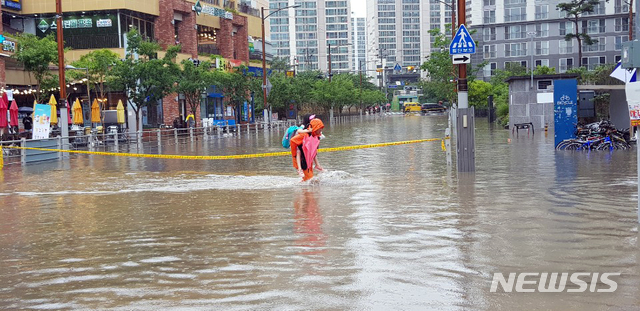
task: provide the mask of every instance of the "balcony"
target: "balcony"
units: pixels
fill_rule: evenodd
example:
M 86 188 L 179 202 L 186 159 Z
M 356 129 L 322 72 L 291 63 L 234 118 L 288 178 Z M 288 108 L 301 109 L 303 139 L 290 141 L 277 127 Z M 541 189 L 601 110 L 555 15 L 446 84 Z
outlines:
M 260 12 L 261 11 L 255 8 L 254 8 L 247 4 L 240 4 L 237 6 L 237 10 L 241 13 L 248 14 L 246 15 L 251 15 L 257 17 L 261 17 Z
M 214 43 L 211 43 L 207 44 L 198 44 L 198 54 L 202 55 L 206 54 L 213 55 L 220 55 L 220 51 L 216 44 Z

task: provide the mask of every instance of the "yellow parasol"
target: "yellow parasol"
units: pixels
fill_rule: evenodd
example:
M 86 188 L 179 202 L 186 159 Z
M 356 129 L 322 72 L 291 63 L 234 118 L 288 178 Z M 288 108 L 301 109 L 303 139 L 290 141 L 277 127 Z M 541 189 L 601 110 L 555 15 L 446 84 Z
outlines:
M 50 123 L 51 125 L 55 125 L 58 123 L 57 112 L 57 103 L 53 94 L 52 94 L 50 98 L 49 104 L 51 107 L 51 112 Z
M 82 107 L 78 99 L 77 98 L 73 105 L 72 109 L 73 113 L 73 124 L 78 125 L 82 125 L 84 124 Z
M 117 110 L 117 123 L 120 124 L 124 124 L 125 122 L 125 112 L 123 104 L 121 100 L 118 101 Z
M 33 119 L 35 112 L 36 104 L 37 106 L 37 102 L 38 101 L 34 100 L 33 107 L 33 111 L 31 115 L 32 120 Z
M 101 123 L 100 112 L 100 107 L 97 100 L 95 98 L 94 100 L 91 109 L 91 122 L 94 123 Z

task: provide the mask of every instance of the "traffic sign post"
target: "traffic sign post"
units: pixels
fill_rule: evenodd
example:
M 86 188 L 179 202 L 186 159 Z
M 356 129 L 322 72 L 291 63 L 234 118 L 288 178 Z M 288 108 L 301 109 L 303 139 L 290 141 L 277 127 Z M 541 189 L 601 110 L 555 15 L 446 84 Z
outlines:
M 476 53 L 476 45 L 464 24 L 466 21 L 466 0 L 458 0 L 458 19 L 459 27 L 449 47 L 449 52 L 452 57 L 452 64 L 459 66 L 458 89 L 458 105 L 457 114 L 458 126 L 456 126 L 457 152 L 457 168 L 458 172 L 475 172 L 475 128 L 474 111 L 473 107 L 469 108 L 468 99 L 467 68 L 467 64 L 470 64 L 471 54 Z

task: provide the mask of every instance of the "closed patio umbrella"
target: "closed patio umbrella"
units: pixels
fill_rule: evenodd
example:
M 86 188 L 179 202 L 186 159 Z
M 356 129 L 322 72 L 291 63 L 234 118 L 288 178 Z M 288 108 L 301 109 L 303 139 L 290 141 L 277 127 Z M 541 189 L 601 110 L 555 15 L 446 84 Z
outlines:
M 94 99 L 91 109 L 91 122 L 94 123 L 101 123 L 100 112 L 100 107 L 97 100 Z
M 7 115 L 8 107 L 7 103 L 4 98 L 0 98 L 0 128 L 6 128 L 8 125 Z
M 124 124 L 125 122 L 125 112 L 123 104 L 121 100 L 118 101 L 117 110 L 117 123 L 120 124 Z
M 15 100 L 13 100 L 11 105 L 9 109 L 10 117 L 10 126 L 16 127 L 19 125 L 18 114 L 18 109 L 19 109 Z
M 70 125 L 72 124 L 72 120 L 71 113 L 70 105 L 68 101 L 66 101 L 65 103 L 66 105 L 67 111 L 68 123 L 66 124 Z
M 57 114 L 57 102 L 55 99 L 54 95 L 52 94 L 50 98 L 49 104 L 51 107 L 51 113 L 50 124 L 53 125 L 57 125 L 58 121 Z
M 76 125 L 82 125 L 84 124 L 82 107 L 78 99 L 77 98 L 72 107 L 73 113 L 73 124 Z

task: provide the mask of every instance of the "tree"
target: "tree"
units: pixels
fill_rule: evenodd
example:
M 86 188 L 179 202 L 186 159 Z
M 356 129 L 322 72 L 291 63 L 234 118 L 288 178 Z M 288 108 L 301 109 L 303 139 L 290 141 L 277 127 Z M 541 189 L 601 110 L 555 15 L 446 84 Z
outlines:
M 487 82 L 480 80 L 474 80 L 469 83 L 469 87 L 468 94 L 469 105 L 474 107 L 483 108 L 487 107 L 487 97 L 493 93 L 493 88 L 491 84 Z
M 48 99 L 51 88 L 57 88 L 56 82 L 58 78 L 50 72 L 49 65 L 58 65 L 58 56 L 57 43 L 52 34 L 44 38 L 39 38 L 32 34 L 24 33 L 18 36 L 16 53 L 12 57 L 23 65 L 25 70 L 34 76 L 37 84 L 34 99 L 40 103 L 44 102 Z
M 110 73 L 110 68 L 114 66 L 119 59 L 119 55 L 107 49 L 100 49 L 84 55 L 78 60 L 72 63 L 71 65 L 77 68 L 87 68 L 74 71 L 67 71 L 68 75 L 73 79 L 80 80 L 85 78 L 89 80 L 88 83 L 89 86 L 93 85 L 99 98 L 103 100 L 98 101 L 101 111 L 104 109 L 105 89 L 106 82 Z M 101 120 L 103 117 L 101 113 Z
M 94 86 L 97 94 L 99 94 L 99 98 L 104 99 L 105 97 L 105 86 L 110 72 L 110 68 L 114 66 L 119 59 L 119 55 L 112 51 L 107 49 L 103 49 L 99 50 L 96 50 L 84 55 L 78 60 L 72 63 L 71 65 L 77 68 L 86 68 L 88 71 L 88 78 L 86 75 L 86 71 L 79 69 L 82 71 L 70 71 L 72 78 L 79 79 L 87 78 L 89 80 L 89 84 Z
M 281 72 L 285 72 L 290 69 L 291 65 L 290 67 L 289 59 L 285 57 L 275 57 L 269 62 L 270 64 L 270 69 L 274 71 Z
M 581 33 L 579 30 L 579 25 L 580 17 L 586 13 L 593 13 L 595 9 L 595 6 L 599 5 L 599 0 L 573 0 L 570 2 L 564 3 L 560 3 L 556 6 L 559 10 L 566 13 L 565 19 L 571 21 L 574 25 L 574 33 L 569 33 L 565 35 L 565 40 L 568 42 L 575 38 L 578 44 L 578 67 L 582 67 L 582 44 L 591 45 L 598 42 L 594 40 L 583 29 Z
M 248 70 L 243 65 L 239 67 L 235 68 L 229 73 L 221 72 L 215 72 L 214 80 L 221 86 L 226 98 L 228 99 L 228 102 L 236 108 L 236 117 L 240 117 L 240 105 L 246 100 L 252 89 L 252 84 L 250 78 L 244 73 Z
M 209 86 L 214 85 L 219 86 L 220 83 L 214 80 L 214 75 L 210 70 L 211 64 L 208 62 L 202 62 L 198 67 L 191 60 L 184 60 L 181 62 L 182 68 L 178 73 L 178 77 L 175 92 L 178 93 L 184 94 L 186 103 L 194 117 L 197 113 L 198 106 L 200 105 L 202 92 L 203 94 Z
M 167 49 L 165 56 L 161 59 L 157 59 L 157 54 L 160 49 L 160 45 L 143 39 L 141 35 L 133 28 L 127 35 L 128 43 L 127 54 L 125 60 L 118 60 L 110 70 L 107 80 L 107 85 L 114 89 L 123 90 L 126 94 L 136 116 L 136 120 L 139 121 L 140 112 L 143 107 L 154 107 L 157 103 L 160 100 L 173 92 L 178 69 L 177 65 L 173 62 L 179 50 L 179 46 L 172 46 Z M 142 125 L 138 124 L 137 129 L 141 131 Z

